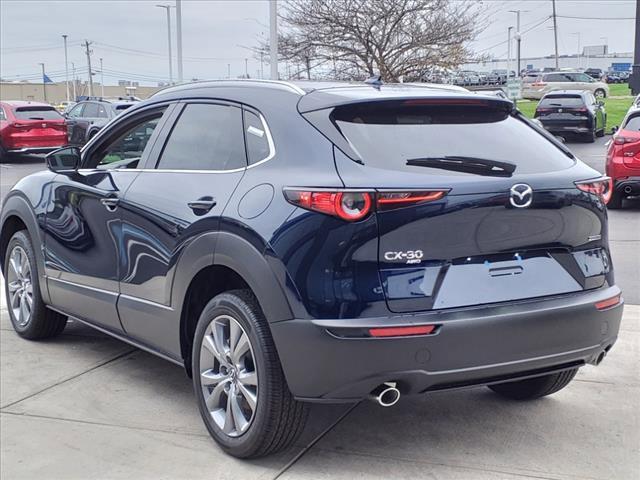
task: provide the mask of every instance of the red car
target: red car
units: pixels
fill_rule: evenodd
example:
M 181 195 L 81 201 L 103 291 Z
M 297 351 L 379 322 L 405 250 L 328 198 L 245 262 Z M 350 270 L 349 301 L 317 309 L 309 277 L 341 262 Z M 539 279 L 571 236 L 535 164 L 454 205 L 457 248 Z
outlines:
M 627 197 L 640 195 L 640 108 L 631 108 L 609 144 L 606 162 L 606 174 L 612 179 L 613 191 L 607 206 L 611 209 L 621 208 L 623 199 Z
M 67 144 L 67 127 L 64 118 L 50 105 L 36 102 L 16 101 L 5 101 L 0 103 L 0 161 L 4 161 L 12 154 L 32 153 L 36 154 L 49 152 Z

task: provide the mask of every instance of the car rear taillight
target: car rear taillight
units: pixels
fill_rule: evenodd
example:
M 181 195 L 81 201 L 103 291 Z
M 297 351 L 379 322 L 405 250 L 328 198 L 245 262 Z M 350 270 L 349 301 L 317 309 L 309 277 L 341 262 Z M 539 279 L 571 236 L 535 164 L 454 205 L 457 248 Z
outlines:
M 640 141 L 640 138 L 627 137 L 620 135 L 616 135 L 618 136 L 614 136 L 613 141 L 615 144 L 622 145 L 629 143 L 633 143 L 638 142 Z
M 361 220 L 367 216 L 372 210 L 372 193 L 364 191 L 319 191 L 286 189 L 284 192 L 285 198 L 291 203 L 302 208 L 323 213 L 349 221 L 356 221 Z
M 431 190 L 427 191 L 408 191 L 378 192 L 377 195 L 377 202 L 376 202 L 378 210 L 384 211 L 434 201 L 440 199 L 446 195 L 449 190 Z
M 546 83 L 544 82 L 535 82 L 531 85 L 534 87 L 542 87 L 546 86 Z
M 608 203 L 611 198 L 612 192 L 612 181 L 610 177 L 604 177 L 594 180 L 581 181 L 575 183 L 577 188 L 582 191 L 599 196 L 605 204 Z

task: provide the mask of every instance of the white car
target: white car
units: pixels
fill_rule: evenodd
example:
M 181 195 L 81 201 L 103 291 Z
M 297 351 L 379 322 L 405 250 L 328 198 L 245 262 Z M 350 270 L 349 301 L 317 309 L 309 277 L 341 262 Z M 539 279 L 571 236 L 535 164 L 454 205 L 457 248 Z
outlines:
M 588 75 L 582 72 L 574 72 L 559 71 L 543 73 L 536 77 L 528 76 L 523 79 L 523 84 L 522 97 L 528 99 L 540 99 L 546 94 L 553 91 L 562 90 L 583 90 L 590 91 L 597 98 L 606 98 L 609 94 L 609 86 L 605 83 L 594 79 Z

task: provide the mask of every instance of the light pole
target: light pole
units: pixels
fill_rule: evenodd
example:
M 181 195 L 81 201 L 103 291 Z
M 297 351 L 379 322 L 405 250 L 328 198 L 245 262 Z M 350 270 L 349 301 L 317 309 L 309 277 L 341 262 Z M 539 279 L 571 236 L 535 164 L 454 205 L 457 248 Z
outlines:
M 44 102 L 47 103 L 46 85 L 45 78 L 45 64 L 43 63 L 39 63 L 42 69 L 42 76 L 43 88 L 43 92 Z
M 71 62 L 72 67 L 73 85 L 73 101 L 75 102 L 77 97 L 76 94 L 76 75 L 75 66 L 74 62 Z
M 581 33 L 579 32 L 572 32 L 571 35 L 573 36 L 577 36 L 577 46 L 578 64 L 578 68 L 582 67 L 581 42 Z
M 270 22 L 270 36 L 269 40 L 270 46 L 270 76 L 271 80 L 278 80 L 278 40 L 277 17 L 277 0 L 272 0 L 269 2 Z
M 183 67 L 182 44 L 182 25 L 181 4 L 181 0 L 176 0 L 176 16 L 177 48 L 178 77 L 178 82 L 181 83 L 183 82 Z
M 65 68 L 65 73 L 66 95 L 66 99 L 68 103 L 70 100 L 69 77 L 68 64 L 67 39 L 67 35 L 63 33 L 62 37 L 63 37 L 64 46 Z
M 517 57 L 517 72 L 520 76 L 521 66 L 521 41 L 520 18 L 520 14 L 523 12 L 528 12 L 527 10 L 521 11 L 523 10 L 510 10 L 509 12 L 516 14 L 516 31 L 517 49 L 516 53 Z
M 506 83 L 508 84 L 509 82 L 511 70 L 510 71 L 511 65 L 511 32 L 514 28 L 515 27 L 512 26 L 508 27 L 508 41 L 507 62 L 507 66 Z
M 103 62 L 103 58 L 99 58 L 100 63 L 101 81 L 101 97 L 104 98 L 104 81 Z
M 173 83 L 172 60 L 171 24 L 170 8 L 176 8 L 169 5 L 156 5 L 156 7 L 162 8 L 166 9 L 167 20 L 168 42 L 168 47 L 169 69 L 169 83 L 171 84 Z

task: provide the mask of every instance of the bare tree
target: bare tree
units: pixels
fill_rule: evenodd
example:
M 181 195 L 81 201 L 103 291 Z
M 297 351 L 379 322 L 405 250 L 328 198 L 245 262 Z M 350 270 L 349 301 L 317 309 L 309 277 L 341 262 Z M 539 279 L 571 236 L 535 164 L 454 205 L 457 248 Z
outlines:
M 279 42 L 281 60 L 303 65 L 309 78 L 313 67 L 323 66 L 322 71 L 331 71 L 334 78 L 361 78 L 379 73 L 385 81 L 397 81 L 402 77 L 409 79 L 419 79 L 434 67 L 446 68 L 459 65 L 472 55 L 465 45 L 477 35 L 481 27 L 476 20 L 478 16 L 478 4 L 463 0 L 287 0 L 281 13 L 283 27 Z M 258 51 L 266 47 L 262 45 Z

